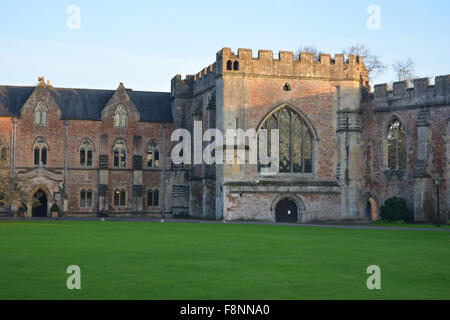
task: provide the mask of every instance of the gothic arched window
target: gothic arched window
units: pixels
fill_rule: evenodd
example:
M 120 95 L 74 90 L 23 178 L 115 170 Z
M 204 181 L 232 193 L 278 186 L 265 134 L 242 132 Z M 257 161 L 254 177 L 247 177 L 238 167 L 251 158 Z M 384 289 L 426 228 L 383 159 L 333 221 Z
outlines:
M 312 173 L 313 169 L 313 150 L 314 134 L 310 126 L 299 112 L 288 106 L 283 106 L 270 113 L 262 123 L 259 129 L 266 129 L 268 136 L 268 145 L 267 150 L 269 154 L 271 149 L 270 132 L 273 129 L 279 129 L 279 171 L 282 173 Z
M 48 110 L 45 103 L 43 101 L 39 101 L 37 104 L 36 108 L 34 109 L 35 117 L 35 125 L 38 126 L 47 126 L 48 118 Z
M 402 169 L 406 169 L 407 161 L 406 134 L 406 132 L 402 123 L 398 118 L 394 118 L 389 124 L 387 128 L 386 137 L 386 161 L 388 169 L 394 169 L 392 170 Z
M 84 139 L 81 143 L 80 148 L 79 146 L 80 160 L 80 165 L 85 166 L 92 166 L 93 162 L 93 147 L 92 142 L 88 139 Z
M 126 156 L 127 152 L 125 140 L 119 139 L 115 141 L 113 149 L 114 161 L 114 167 L 126 167 Z
M 147 167 L 155 167 L 153 168 L 159 167 L 159 151 L 158 144 L 154 141 L 153 141 L 149 143 L 147 150 Z
M 36 139 L 34 145 L 33 144 L 34 161 L 34 165 L 47 165 L 47 160 L 48 146 L 45 139 L 41 137 Z
M 124 105 L 120 104 L 116 107 L 116 109 L 114 113 L 114 126 L 117 128 L 126 128 L 127 124 L 127 111 Z

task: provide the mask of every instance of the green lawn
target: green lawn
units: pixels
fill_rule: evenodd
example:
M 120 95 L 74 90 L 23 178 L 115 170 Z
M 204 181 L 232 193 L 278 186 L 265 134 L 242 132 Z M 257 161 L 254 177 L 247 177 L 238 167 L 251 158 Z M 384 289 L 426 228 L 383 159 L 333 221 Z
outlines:
M 395 230 L 343 229 L 289 226 L 186 223 L 107 222 L 93 221 L 0 221 L 0 299 L 450 299 L 450 232 Z M 70 291 L 66 287 L 66 267 L 74 264 L 81 267 L 81 290 Z M 366 270 L 369 265 L 380 265 L 382 290 L 368 290 L 366 286 Z
M 381 221 L 379 222 L 374 222 L 370 223 L 371 226 L 386 227 L 398 227 L 419 228 L 438 228 L 449 229 L 450 225 L 448 224 L 443 224 L 439 227 L 438 227 L 434 224 L 430 224 L 410 223 L 390 222 L 387 222 Z

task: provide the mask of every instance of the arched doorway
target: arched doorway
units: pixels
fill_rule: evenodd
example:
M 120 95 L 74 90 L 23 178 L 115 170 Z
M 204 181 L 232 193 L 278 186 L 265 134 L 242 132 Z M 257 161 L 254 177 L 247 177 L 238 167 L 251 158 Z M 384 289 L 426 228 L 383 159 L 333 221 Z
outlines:
M 374 198 L 373 197 L 369 197 L 366 203 L 366 220 L 369 221 L 376 221 L 378 217 L 378 213 L 377 204 Z
M 289 199 L 282 199 L 277 203 L 275 211 L 275 216 L 276 222 L 291 223 L 297 223 L 298 221 L 298 210 L 297 206 L 295 202 Z
M 33 196 L 33 200 L 32 217 L 47 217 L 47 213 L 48 199 L 46 193 L 42 190 L 40 189 L 35 192 Z

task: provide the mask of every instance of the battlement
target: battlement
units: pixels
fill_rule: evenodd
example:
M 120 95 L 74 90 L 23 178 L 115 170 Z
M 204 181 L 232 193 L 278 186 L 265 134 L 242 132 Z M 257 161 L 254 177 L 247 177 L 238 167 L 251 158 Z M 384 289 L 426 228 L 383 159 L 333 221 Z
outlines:
M 185 79 L 182 79 L 181 75 L 176 75 L 172 80 L 171 87 L 172 85 L 172 96 L 174 93 L 178 96 L 191 96 L 208 89 L 209 88 L 215 86 L 215 81 L 217 69 L 217 64 L 213 63 L 206 67 L 196 74 L 192 75 L 186 75 Z
M 397 108 L 412 107 L 418 105 L 424 106 L 429 105 L 437 105 L 450 104 L 450 75 L 443 75 L 435 77 L 435 84 L 430 86 L 430 78 L 425 78 L 415 79 L 410 83 L 414 86 L 411 87 L 409 81 L 404 81 L 394 82 L 392 88 L 386 83 L 374 85 L 374 95 L 375 109 Z
M 257 58 L 254 58 L 250 49 L 238 49 L 237 55 L 228 48 L 224 48 L 217 53 L 216 58 L 218 69 L 218 73 L 233 73 L 237 72 L 250 74 L 273 75 L 292 77 L 321 78 L 336 80 L 354 80 L 358 81 L 363 80 L 364 84 L 368 84 L 368 74 L 362 59 L 358 56 L 350 54 L 346 61 L 343 54 L 336 54 L 333 60 L 330 54 L 320 54 L 319 61 L 314 61 L 314 54 L 307 52 L 301 52 L 297 57 L 293 52 L 287 51 L 280 51 L 275 58 L 272 50 L 259 50 Z

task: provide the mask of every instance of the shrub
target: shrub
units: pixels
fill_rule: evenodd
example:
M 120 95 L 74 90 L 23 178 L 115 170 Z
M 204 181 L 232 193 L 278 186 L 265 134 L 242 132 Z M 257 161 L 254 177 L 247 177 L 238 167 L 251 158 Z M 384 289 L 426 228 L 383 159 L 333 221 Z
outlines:
M 404 198 L 396 197 L 388 198 L 381 207 L 380 215 L 382 220 L 391 221 L 389 222 L 403 221 L 408 222 L 412 221 L 414 217 L 412 211 L 407 208 L 406 201 Z
M 59 213 L 60 211 L 58 206 L 55 202 L 51 207 L 51 212 L 57 212 Z

